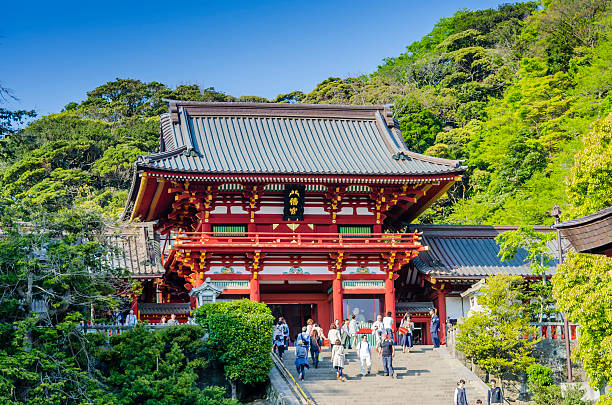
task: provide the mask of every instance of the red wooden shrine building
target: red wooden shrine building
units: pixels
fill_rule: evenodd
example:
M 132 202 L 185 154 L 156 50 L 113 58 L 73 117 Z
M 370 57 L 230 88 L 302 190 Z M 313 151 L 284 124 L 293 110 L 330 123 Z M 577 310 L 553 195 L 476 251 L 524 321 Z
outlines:
M 440 283 L 417 271 L 411 261 L 427 249 L 420 232 L 407 230 L 407 225 L 459 180 L 465 168 L 459 162 L 426 156 L 409 151 L 388 106 L 351 106 L 295 104 L 209 103 L 169 101 L 169 113 L 161 117 L 161 151 L 155 155 L 139 156 L 125 212 L 125 219 L 154 223 L 154 231 L 161 247 L 163 269 L 134 275 L 143 281 L 144 289 L 137 303 L 142 317 L 152 319 L 160 316 L 164 304 L 178 312 L 196 304 L 188 292 L 208 279 L 223 292 L 218 299 L 248 299 L 266 302 L 276 316 L 285 316 L 293 330 L 312 317 L 326 329 L 334 319 L 343 319 L 354 313 L 359 321 L 372 321 L 376 315 L 388 312 L 396 314 L 396 296 L 406 296 L 405 288 L 416 285 L 423 289 L 427 280 L 428 293 L 419 295 L 425 304 L 404 302 L 397 308 L 424 316 L 428 305 L 436 307 L 442 319 L 446 318 L 446 300 Z

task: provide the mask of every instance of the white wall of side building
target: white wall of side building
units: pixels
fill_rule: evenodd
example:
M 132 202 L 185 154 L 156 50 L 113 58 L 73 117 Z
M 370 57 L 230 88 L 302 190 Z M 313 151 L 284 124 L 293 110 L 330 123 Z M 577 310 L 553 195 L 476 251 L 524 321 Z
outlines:
M 447 318 L 454 319 L 458 319 L 466 315 L 469 309 L 469 305 L 465 301 L 462 308 L 462 297 L 446 297 L 446 314 Z

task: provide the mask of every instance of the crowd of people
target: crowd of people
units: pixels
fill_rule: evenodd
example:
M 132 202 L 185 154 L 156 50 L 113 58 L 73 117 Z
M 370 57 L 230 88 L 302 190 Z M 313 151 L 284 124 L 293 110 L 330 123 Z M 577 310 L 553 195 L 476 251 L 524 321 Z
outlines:
M 139 322 L 137 317 L 134 313 L 132 308 L 127 315 L 124 315 L 119 309 L 115 309 L 109 316 L 111 322 L 115 325 L 134 326 Z M 159 323 L 161 325 L 177 325 L 180 323 L 173 312 L 169 318 L 162 316 Z M 189 315 L 185 324 L 195 324 L 194 319 Z
M 401 347 L 403 353 L 410 352 L 414 344 L 414 336 L 415 325 L 409 314 L 405 314 L 401 321 L 397 330 L 397 341 L 394 335 L 394 321 L 391 312 L 387 312 L 386 316 L 378 315 L 376 320 L 371 326 L 371 333 L 374 338 L 374 345 L 370 344 L 367 334 L 359 333 L 360 329 L 354 315 L 349 319 L 341 321 L 337 319 L 331 324 L 327 337 L 319 324 L 310 319 L 296 336 L 295 343 L 295 365 L 299 379 L 304 381 L 306 370 L 312 366 L 318 368 L 325 340 L 329 340 L 330 348 L 330 358 L 332 366 L 338 381 L 345 381 L 344 372 L 347 350 L 354 350 L 359 359 L 361 375 L 365 377 L 371 373 L 372 363 L 372 357 L 376 352 L 381 360 L 384 375 L 394 378 L 393 359 L 396 353 L 396 344 Z M 284 352 L 288 349 L 290 340 L 290 329 L 284 318 L 280 316 L 275 326 L 273 334 L 273 349 L 282 361 Z M 434 348 L 438 348 L 440 344 L 439 338 L 440 320 L 433 309 L 430 313 L 430 330 Z M 491 380 L 491 387 L 488 392 L 487 405 L 503 403 L 503 395 L 495 380 Z M 454 395 L 454 405 L 468 405 L 467 395 L 464 380 L 459 380 Z M 478 399 L 475 404 L 482 404 L 482 400 Z

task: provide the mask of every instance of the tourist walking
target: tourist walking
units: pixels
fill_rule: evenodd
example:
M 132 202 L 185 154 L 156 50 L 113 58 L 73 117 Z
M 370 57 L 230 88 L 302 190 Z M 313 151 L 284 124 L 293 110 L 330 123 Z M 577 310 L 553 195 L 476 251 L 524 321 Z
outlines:
M 342 344 L 345 349 L 351 348 L 350 343 L 349 323 L 349 319 L 345 319 L 343 324 L 341 328 L 341 340 Z
M 376 347 L 379 347 L 382 340 L 382 336 L 384 332 L 384 326 L 382 322 L 382 316 L 378 315 L 377 319 L 372 325 L 372 334 L 375 336 L 376 340 Z
M 312 319 L 308 319 L 307 321 L 307 325 L 306 326 L 307 330 L 306 331 L 308 335 L 311 335 L 312 330 L 314 326 L 314 321 Z
M 131 309 L 129 313 L 126 317 L 125 324 L 128 326 L 133 326 L 137 324 L 137 318 L 135 314 L 133 309 Z
M 355 315 L 353 314 L 349 323 L 349 331 L 350 343 L 352 347 L 356 349 L 359 342 L 358 335 L 358 330 L 359 330 Z
M 495 379 L 491 379 L 490 384 L 491 382 L 491 388 L 489 388 L 487 396 L 488 398 L 488 405 L 495 404 L 501 404 L 504 402 L 503 399 L 503 394 L 501 388 L 496 386 L 496 381 Z
M 457 388 L 455 389 L 454 398 L 454 405 L 468 405 L 467 394 L 466 396 L 465 385 L 465 381 L 462 379 L 457 382 Z
M 324 331 L 320 325 L 321 324 L 315 323 L 313 329 L 314 330 L 316 330 L 320 339 L 324 340 L 328 338 L 325 337 Z
M 285 350 L 285 341 L 283 332 L 282 327 L 282 322 L 279 320 L 276 325 L 273 332 L 273 351 L 278 353 L 280 359 L 283 360 L 283 354 Z
M 343 369 L 345 365 L 345 353 L 344 348 L 339 339 L 338 338 L 333 346 L 332 351 L 332 362 L 333 366 L 336 371 L 336 375 L 338 380 L 343 382 Z
M 367 340 L 367 336 L 364 335 L 359 343 L 355 346 L 360 360 L 360 368 L 362 376 L 370 373 L 372 363 L 371 360 L 371 346 Z
M 119 310 L 118 308 L 115 308 L 113 313 L 112 316 L 113 323 L 116 325 L 122 325 L 124 322 L 123 315 Z
M 334 351 L 333 350 L 336 340 L 341 340 L 340 331 L 337 329 L 335 324 L 330 324 L 330 329 L 328 333 L 328 339 L 330 343 L 330 350 Z
M 400 344 L 402 347 L 402 351 L 405 352 L 408 347 L 408 353 L 413 346 L 413 339 L 414 323 L 412 322 L 409 314 L 406 314 L 402 320 L 399 327 L 398 331 Z
M 304 341 L 300 340 L 301 341 L 296 341 L 296 358 L 295 363 L 298 375 L 300 380 L 304 380 L 305 373 L 305 369 L 310 368 L 307 359 L 308 355 L 308 351 L 305 345 Z
M 322 341 L 318 334 L 317 330 L 313 329 L 310 338 L 310 349 L 311 357 L 313 362 L 314 368 L 318 368 L 319 359 L 319 355 L 321 350 Z
M 383 321 L 384 332 L 387 333 L 390 338 L 394 343 L 395 341 L 393 332 L 394 320 L 391 315 L 391 312 L 387 312 L 386 316 L 383 318 L 382 323 Z
M 283 335 L 285 348 L 285 352 L 288 349 L 290 332 L 289 329 L 288 325 L 283 317 L 279 317 L 279 321 L 282 325 L 281 327 Z
M 302 341 L 308 350 L 310 347 L 310 337 L 307 332 L 307 328 L 308 327 L 304 326 L 301 333 L 296 337 L 296 345 L 301 341 Z
M 430 332 L 434 348 L 439 348 L 440 344 L 439 336 L 440 326 L 440 322 L 439 317 L 438 317 L 433 309 L 432 308 L 429 312 L 431 317 L 430 324 Z
M 383 365 L 384 375 L 394 378 L 394 372 L 392 364 L 392 360 L 395 354 L 394 346 L 390 336 L 385 333 L 383 335 L 381 344 L 379 350 L 382 360 Z
M 176 315 L 173 313 L 172 313 L 170 318 L 167 323 L 169 325 L 177 325 L 178 323 L 177 318 L 176 320 Z

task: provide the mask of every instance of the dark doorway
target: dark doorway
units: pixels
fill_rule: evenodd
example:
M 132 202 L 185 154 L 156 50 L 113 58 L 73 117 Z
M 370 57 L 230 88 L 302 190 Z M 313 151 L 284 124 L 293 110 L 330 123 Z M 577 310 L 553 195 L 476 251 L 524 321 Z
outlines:
M 425 337 L 425 335 L 427 328 L 427 327 L 426 323 L 420 322 L 415 322 L 415 328 L 413 332 L 413 341 L 415 345 L 421 345 L 428 344 L 428 340 L 426 335 Z
M 289 327 L 291 342 L 295 341 L 296 337 L 301 331 L 302 327 L 306 325 L 307 320 L 312 318 L 316 323 L 317 308 L 317 304 L 268 304 L 276 322 L 280 316 L 284 317 Z

